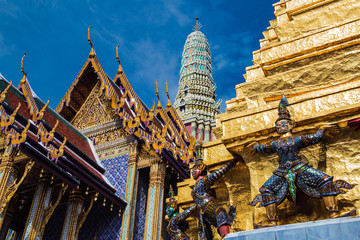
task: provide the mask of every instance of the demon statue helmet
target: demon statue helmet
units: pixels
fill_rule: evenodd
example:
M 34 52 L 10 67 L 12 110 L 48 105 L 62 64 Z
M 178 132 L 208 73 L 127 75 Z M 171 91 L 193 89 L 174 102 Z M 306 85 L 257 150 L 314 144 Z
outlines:
M 207 167 L 203 162 L 202 154 L 201 152 L 203 135 L 201 133 L 201 135 L 197 144 L 195 148 L 194 157 L 195 159 L 195 163 L 192 170 L 192 175 L 195 180 L 196 178 L 197 180 L 198 176 L 203 175 L 207 173 Z
M 169 194 L 170 200 L 171 201 L 167 204 L 166 211 L 167 216 L 170 218 L 174 217 L 179 213 L 176 200 L 174 197 L 175 194 L 171 185 L 170 186 Z
M 287 107 L 291 105 L 290 104 L 284 94 L 279 104 L 278 110 L 278 114 L 279 116 L 275 123 L 276 130 L 278 134 L 284 134 L 291 131 L 295 126 L 295 121 L 291 120 L 290 113 Z

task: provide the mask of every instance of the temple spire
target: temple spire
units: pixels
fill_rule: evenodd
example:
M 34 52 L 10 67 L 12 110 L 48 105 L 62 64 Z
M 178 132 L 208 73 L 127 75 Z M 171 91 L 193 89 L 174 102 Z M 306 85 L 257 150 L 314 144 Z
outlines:
M 199 18 L 197 17 L 193 32 L 188 35 L 186 39 L 182 56 L 180 74 L 179 86 L 178 93 L 175 99 L 173 106 L 182 120 L 185 126 L 189 131 L 192 136 L 198 138 L 204 135 L 204 143 L 214 139 L 211 131 L 216 125 L 215 116 L 220 113 L 220 102 L 216 102 L 216 97 L 214 81 L 212 76 L 211 55 L 209 44 L 205 35 L 200 31 L 201 25 L 199 22 Z
M 23 73 L 23 77 L 21 81 L 21 82 L 25 82 L 26 81 L 26 77 L 27 73 L 24 71 L 23 62 L 24 59 L 26 55 L 26 53 L 24 53 L 24 55 L 21 60 L 21 72 Z
M 123 73 L 122 65 L 121 64 L 118 53 L 118 48 L 120 45 L 119 43 L 116 48 L 116 59 L 119 64 L 119 67 L 117 71 L 117 74 L 119 74 Z
M 160 108 L 162 108 L 162 107 L 159 95 L 158 88 L 158 79 L 156 82 L 156 95 L 158 99 L 158 100 L 157 108 L 159 109 Z
M 167 106 L 165 107 L 171 107 L 172 106 L 168 91 L 168 81 L 166 81 L 166 94 L 168 98 Z
M 200 30 L 202 26 L 199 21 L 199 17 L 197 15 L 196 19 L 196 23 L 193 28 L 194 31 L 199 31 Z
M 89 58 L 93 58 L 95 55 L 95 53 L 93 45 L 91 41 L 90 34 L 90 29 L 92 26 L 91 24 L 88 29 L 88 43 L 89 43 L 91 47 L 91 51 L 89 55 Z

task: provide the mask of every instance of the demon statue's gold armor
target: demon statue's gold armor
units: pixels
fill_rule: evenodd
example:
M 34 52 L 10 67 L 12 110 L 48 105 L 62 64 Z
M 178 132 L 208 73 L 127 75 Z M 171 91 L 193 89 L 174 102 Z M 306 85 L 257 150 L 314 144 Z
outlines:
M 222 176 L 233 167 L 235 166 L 237 162 L 242 158 L 237 154 L 234 159 L 217 170 L 207 175 L 207 166 L 203 162 L 201 158 L 197 159 L 192 171 L 192 175 L 196 182 L 191 194 L 199 211 L 199 236 L 201 240 L 205 239 L 209 240 L 213 238 L 212 237 L 211 229 L 210 225 L 216 227 L 221 237 L 225 237 L 229 233 L 230 227 L 234 218 L 236 209 L 232 206 L 230 208 L 229 213 L 220 205 L 217 202 L 212 191 L 211 186 Z
M 317 198 L 322 198 L 331 218 L 352 215 L 356 212 L 354 208 L 351 212 L 340 214 L 335 200 L 335 196 L 343 192 L 341 188 L 351 189 L 355 186 L 341 180 L 333 182 L 333 177 L 313 168 L 301 159 L 298 152 L 304 147 L 318 143 L 322 140 L 325 131 L 329 131 L 335 133 L 340 131 L 337 125 L 331 124 L 324 125 L 317 130 L 314 134 L 293 136 L 292 132 L 295 122 L 290 118 L 290 114 L 287 108 L 290 105 L 284 95 L 280 102 L 278 112 L 279 117 L 275 124 L 276 130 L 280 137 L 278 140 L 261 145 L 257 143 L 251 144 L 253 147 L 252 151 L 259 153 L 277 153 L 279 157 L 279 167 L 275 170 L 273 175 L 269 178 L 259 190 L 261 194 L 257 195 L 251 203 L 254 207 L 257 203 L 265 207 L 268 219 L 264 222 L 259 224 L 254 224 L 254 228 L 273 226 L 277 225 L 278 219 L 276 213 L 277 205 L 281 203 L 286 196 L 290 196 L 291 200 L 296 204 L 296 193 L 298 188 L 308 195 Z
M 186 219 L 194 213 L 195 213 L 197 209 L 197 205 L 194 205 L 184 211 L 180 213 L 178 208 L 177 203 L 174 197 L 174 192 L 172 188 L 172 186 L 170 186 L 170 191 L 169 193 L 170 197 L 170 201 L 168 205 L 167 204 L 166 213 L 169 218 L 170 218 L 169 223 L 167 227 L 167 230 L 171 239 L 174 240 L 190 240 L 190 239 L 185 233 L 185 232 L 189 227 L 187 221 L 186 223 Z

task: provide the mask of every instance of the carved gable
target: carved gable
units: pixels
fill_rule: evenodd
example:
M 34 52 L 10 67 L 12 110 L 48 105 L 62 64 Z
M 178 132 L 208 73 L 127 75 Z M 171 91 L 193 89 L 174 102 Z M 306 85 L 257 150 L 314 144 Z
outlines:
M 78 113 L 75 117 L 72 123 L 76 128 L 81 129 L 92 127 L 96 125 L 103 124 L 112 120 L 113 120 L 112 114 L 107 112 L 107 105 L 106 107 L 107 102 L 101 97 L 99 97 L 100 86 L 100 82 L 98 82 L 90 94 Z

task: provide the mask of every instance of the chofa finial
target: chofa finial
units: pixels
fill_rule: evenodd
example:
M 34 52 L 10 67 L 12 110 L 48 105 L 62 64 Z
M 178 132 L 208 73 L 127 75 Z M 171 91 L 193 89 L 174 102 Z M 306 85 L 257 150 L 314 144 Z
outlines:
M 123 73 L 123 71 L 119 57 L 118 52 L 118 48 L 120 45 L 119 43 L 116 48 L 116 59 L 119 64 L 119 67 L 117 71 L 117 74 L 119 74 Z
M 157 108 L 161 108 L 162 106 L 160 100 L 158 89 L 158 80 L 156 80 L 156 95 L 158 99 L 158 101 Z
M 23 62 L 24 59 L 26 55 L 26 53 L 24 53 L 24 55 L 21 60 L 21 72 L 23 73 L 23 77 L 21 81 L 22 82 L 26 81 L 26 77 L 27 73 L 24 71 Z
M 89 55 L 90 58 L 95 56 L 95 53 L 92 42 L 91 41 L 90 34 L 90 30 L 92 26 L 91 24 L 88 29 L 88 43 L 89 43 L 91 47 L 91 51 Z
M 166 81 L 166 94 L 168 98 L 167 107 L 171 107 L 172 106 L 169 94 L 168 89 L 168 81 Z

